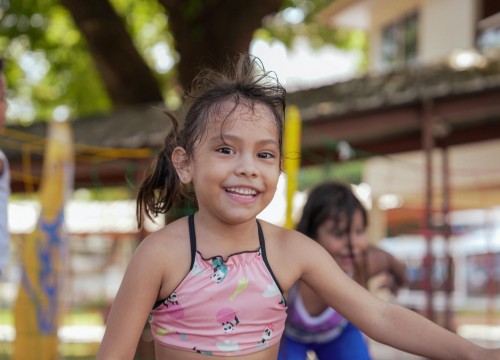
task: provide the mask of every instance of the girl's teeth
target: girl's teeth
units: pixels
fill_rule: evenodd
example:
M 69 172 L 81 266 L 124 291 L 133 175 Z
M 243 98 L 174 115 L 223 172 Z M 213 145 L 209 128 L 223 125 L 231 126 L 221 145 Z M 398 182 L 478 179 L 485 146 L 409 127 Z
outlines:
M 256 191 L 251 189 L 241 188 L 228 188 L 227 191 L 233 193 L 241 195 L 252 196 L 256 194 Z

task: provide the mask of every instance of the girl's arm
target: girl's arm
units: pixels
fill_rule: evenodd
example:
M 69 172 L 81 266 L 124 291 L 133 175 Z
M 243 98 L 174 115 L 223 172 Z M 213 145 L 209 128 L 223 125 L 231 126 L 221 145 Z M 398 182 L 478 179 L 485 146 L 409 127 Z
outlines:
M 400 260 L 390 253 L 382 249 L 372 245 L 370 245 L 366 251 L 367 273 L 367 278 L 369 279 L 381 273 L 387 273 L 393 281 L 390 287 L 391 292 L 396 295 L 399 289 L 400 288 L 408 285 L 408 280 L 406 272 L 407 271 L 405 263 Z
M 293 244 L 293 259 L 301 266 L 302 274 L 301 279 L 307 283 L 327 304 L 339 312 L 372 339 L 407 352 L 430 358 L 444 360 L 451 359 L 472 359 L 476 360 L 491 359 L 500 360 L 500 350 L 484 349 L 453 333 L 439 326 L 414 312 L 400 306 L 386 302 L 375 297 L 345 274 L 339 267 L 330 255 L 318 244 L 303 237 Z
M 142 332 L 147 321 L 149 312 L 157 298 L 162 280 L 162 272 L 159 264 L 164 264 L 165 259 L 160 261 L 154 239 L 147 238 L 137 248 L 128 266 L 118 292 L 112 306 L 106 325 L 106 329 L 101 346 L 97 354 L 97 359 L 133 359 Z

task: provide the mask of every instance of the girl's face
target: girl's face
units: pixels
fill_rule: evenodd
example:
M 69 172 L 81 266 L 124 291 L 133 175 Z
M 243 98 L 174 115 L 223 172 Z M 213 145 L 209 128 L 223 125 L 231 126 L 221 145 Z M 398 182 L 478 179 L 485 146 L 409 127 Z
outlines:
M 361 210 L 356 210 L 353 216 L 350 229 L 347 228 L 348 224 L 345 216 L 341 217 L 337 227 L 332 219 L 328 219 L 321 224 L 317 230 L 317 242 L 324 247 L 337 262 L 346 273 L 352 274 L 354 270 L 354 260 L 359 264 L 362 260 L 362 255 L 368 246 L 362 214 Z M 352 255 L 349 247 L 349 241 L 352 245 Z
M 280 151 L 278 143 L 278 133 L 273 114 L 265 105 L 256 104 L 252 110 L 247 106 L 238 105 L 226 119 L 226 114 L 233 109 L 233 103 L 227 103 L 220 118 L 213 119 L 208 125 L 207 132 L 196 147 L 193 158 L 189 163 L 190 178 L 194 186 L 200 212 L 207 212 L 224 222 L 234 224 L 252 220 L 270 203 L 275 193 L 280 172 Z

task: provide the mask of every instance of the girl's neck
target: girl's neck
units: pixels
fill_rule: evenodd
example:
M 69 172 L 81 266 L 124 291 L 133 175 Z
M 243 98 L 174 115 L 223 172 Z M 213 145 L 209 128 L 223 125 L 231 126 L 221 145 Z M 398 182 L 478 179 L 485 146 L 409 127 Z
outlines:
M 197 242 L 197 248 L 206 258 L 218 255 L 225 257 L 229 255 L 244 251 L 250 251 L 258 249 L 259 245 L 258 229 L 256 220 L 246 222 L 238 224 L 231 224 L 208 217 L 204 216 L 200 213 L 196 213 L 195 218 L 195 227 Z

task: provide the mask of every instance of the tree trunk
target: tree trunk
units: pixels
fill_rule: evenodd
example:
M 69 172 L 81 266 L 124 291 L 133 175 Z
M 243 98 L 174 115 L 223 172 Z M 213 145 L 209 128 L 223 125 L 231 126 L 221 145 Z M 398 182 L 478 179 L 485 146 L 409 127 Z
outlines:
M 267 15 L 277 12 L 282 4 L 283 0 L 269 0 L 263 1 L 243 0 L 158 0 L 166 9 L 168 15 L 170 28 L 176 42 L 176 49 L 181 57 L 178 69 L 178 77 L 181 84 L 186 90 L 195 75 L 202 66 L 219 65 L 223 63 L 229 55 L 248 51 L 255 30 L 261 27 L 261 21 Z
M 254 1 L 250 0 L 158 0 L 166 9 L 171 31 L 176 43 L 176 48 L 181 58 L 178 68 L 178 78 L 181 86 L 187 89 L 192 79 L 202 66 L 217 66 L 224 63 L 228 56 L 248 51 L 255 29 L 259 28 L 264 17 L 278 11 L 283 0 Z M 131 37 L 122 21 L 108 0 L 61 0 L 62 4 L 69 10 L 77 26 L 85 37 L 97 68 L 114 105 L 117 108 L 129 105 L 163 101 L 161 91 L 151 71 L 135 47 Z
M 109 95 L 115 107 L 119 108 L 131 105 L 162 102 L 163 98 L 160 88 L 151 70 L 137 50 L 124 24 L 108 0 L 61 0 L 62 4 L 69 10 L 77 26 L 85 37 L 90 51 Z

